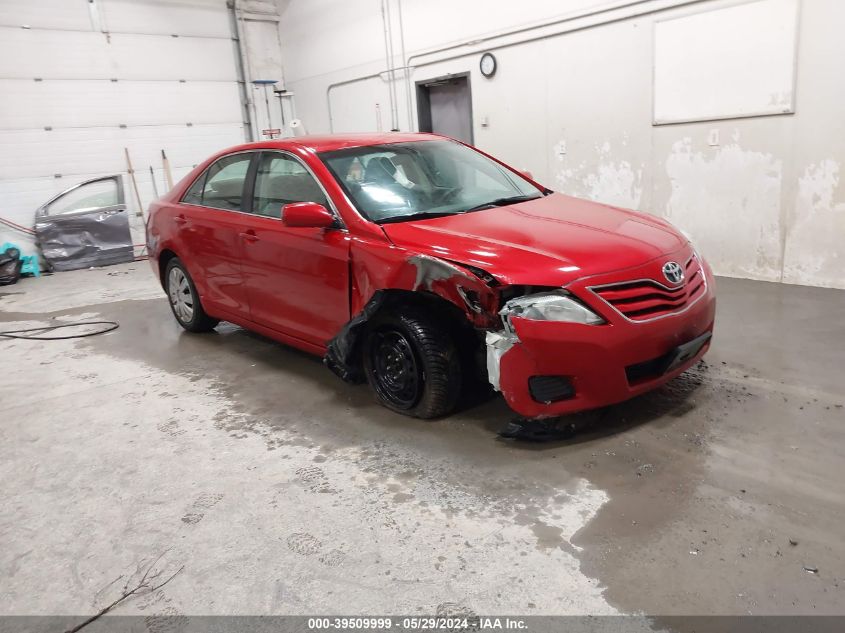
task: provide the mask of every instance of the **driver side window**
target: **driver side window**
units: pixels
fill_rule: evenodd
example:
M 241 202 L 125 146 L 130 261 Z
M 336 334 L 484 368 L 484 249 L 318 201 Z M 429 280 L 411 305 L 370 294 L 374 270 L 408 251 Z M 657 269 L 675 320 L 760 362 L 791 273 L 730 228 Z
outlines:
M 315 202 L 328 208 L 326 197 L 318 183 L 301 162 L 285 154 L 273 153 L 262 153 L 256 176 L 253 203 L 253 213 L 269 217 L 280 218 L 283 206 L 290 203 L 301 202 Z
M 82 213 L 110 207 L 115 207 L 123 204 L 122 187 L 118 181 L 117 177 L 108 177 L 84 183 L 73 188 L 51 202 L 47 208 L 47 212 L 51 215 L 58 215 L 76 213 Z

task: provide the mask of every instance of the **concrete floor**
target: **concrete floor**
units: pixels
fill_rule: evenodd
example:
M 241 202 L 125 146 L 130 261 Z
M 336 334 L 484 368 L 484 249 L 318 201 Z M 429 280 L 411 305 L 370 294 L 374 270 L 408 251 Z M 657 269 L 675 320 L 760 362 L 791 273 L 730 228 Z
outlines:
M 214 335 L 190 335 L 178 328 L 146 262 L 30 279 L 0 290 L 0 329 L 84 316 L 120 320 L 120 329 L 104 336 L 60 342 L 0 341 L 2 357 L 0 444 L 0 606 L 3 614 L 71 614 L 92 612 L 116 598 L 115 578 L 160 553 L 164 570 L 185 569 L 162 590 L 123 604 L 116 613 L 258 614 L 361 613 L 599 614 L 616 613 L 703 614 L 844 614 L 845 561 L 845 379 L 845 292 L 720 279 L 716 341 L 706 361 L 658 392 L 609 409 L 572 418 L 582 431 L 569 440 L 535 445 L 497 439 L 496 432 L 512 417 L 499 397 L 435 422 L 409 420 L 375 405 L 366 386 L 347 386 L 323 368 L 321 361 L 226 324 Z

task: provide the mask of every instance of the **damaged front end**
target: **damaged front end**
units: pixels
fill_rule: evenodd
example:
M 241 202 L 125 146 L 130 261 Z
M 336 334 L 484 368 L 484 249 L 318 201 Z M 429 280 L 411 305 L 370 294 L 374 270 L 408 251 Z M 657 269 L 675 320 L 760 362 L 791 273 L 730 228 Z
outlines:
M 360 383 L 364 380 L 360 364 L 358 360 L 359 343 L 364 330 L 367 324 L 378 312 L 384 303 L 385 297 L 384 291 L 380 290 L 375 292 L 371 298 L 360 312 L 342 327 L 338 334 L 330 340 L 323 360 L 325 365 L 334 373 L 343 380 L 353 384 Z
M 453 329 L 482 332 L 488 329 L 501 327 L 501 321 L 497 313 L 499 302 L 498 282 L 485 271 L 425 254 L 412 254 L 398 262 L 394 260 L 401 251 L 395 248 L 383 248 L 369 243 L 366 248 L 353 246 L 351 259 L 352 303 L 354 315 L 328 343 L 324 362 L 331 371 L 347 382 L 358 383 L 364 380 L 360 359 L 361 343 L 368 324 L 383 310 L 417 304 L 429 310 L 438 320 Z
M 603 319 L 564 289 L 539 286 L 502 285 L 490 274 L 479 268 L 423 254 L 411 254 L 396 248 L 380 248 L 372 243 L 364 247 L 353 247 L 351 261 L 352 301 L 355 316 L 347 322 L 328 344 L 324 360 L 326 366 L 343 380 L 352 383 L 363 383 L 362 346 L 369 325 L 384 311 L 399 310 L 413 306 L 422 308 L 438 323 L 449 329 L 472 370 L 503 395 L 511 408 L 518 412 L 529 412 L 532 417 L 542 417 L 546 405 L 570 397 L 574 385 L 562 377 L 537 375 L 532 370 L 536 350 L 526 348 L 520 339 L 519 328 L 527 324 L 556 323 L 574 325 L 596 325 L 605 323 Z M 401 252 L 405 257 L 400 262 L 395 259 Z
M 589 329 L 588 339 L 601 336 L 600 328 L 588 327 L 604 325 L 606 321 L 572 293 L 559 287 L 504 285 L 481 269 L 423 254 L 413 254 L 394 248 L 379 249 L 370 243 L 366 248 L 353 249 L 351 263 L 353 317 L 328 344 L 324 362 L 338 376 L 350 383 L 364 382 L 362 347 L 370 325 L 382 313 L 411 307 L 424 309 L 434 322 L 449 330 L 467 363 L 465 367 L 502 394 L 512 410 L 529 419 L 556 416 L 575 403 L 575 372 L 558 370 L 570 366 L 571 354 L 583 354 L 584 348 L 578 342 Z M 400 262 L 395 259 L 398 253 L 406 255 Z
M 541 407 L 572 398 L 576 394 L 572 378 L 562 375 L 545 375 L 534 371 L 534 353 L 528 351 L 521 342 L 517 326 L 555 323 L 573 325 L 603 325 L 606 321 L 565 289 L 549 289 L 523 288 L 524 293 L 507 300 L 498 312 L 503 326 L 500 330 L 487 332 L 485 337 L 487 374 L 491 386 L 497 391 L 502 392 L 511 408 L 518 411 L 531 410 L 531 417 L 539 417 L 543 415 Z M 515 388 L 515 379 L 527 380 L 527 395 L 524 388 Z M 530 404 L 526 405 L 526 395 L 530 396 Z
M 504 330 L 499 331 L 488 331 L 485 336 L 486 354 L 486 364 L 488 380 L 493 389 L 497 391 L 501 391 L 500 380 L 500 369 L 502 358 L 519 340 L 515 333 Z
M 554 289 L 543 292 L 531 293 L 515 297 L 507 301 L 499 312 L 504 328 L 499 331 L 487 331 L 485 340 L 487 349 L 487 370 L 490 383 L 496 391 L 501 391 L 500 380 L 500 369 L 502 357 L 519 341 L 512 321 L 514 317 L 533 320 L 571 322 L 593 325 L 603 324 L 604 320 L 567 292 L 560 289 Z

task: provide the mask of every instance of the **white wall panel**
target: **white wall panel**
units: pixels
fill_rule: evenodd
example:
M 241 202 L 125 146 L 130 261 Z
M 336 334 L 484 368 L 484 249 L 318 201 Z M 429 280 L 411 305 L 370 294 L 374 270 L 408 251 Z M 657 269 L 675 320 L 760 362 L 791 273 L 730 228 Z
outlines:
M 125 147 L 130 151 L 144 208 L 155 198 L 149 167 L 154 166 L 159 193 L 165 192 L 160 150 L 167 151 L 176 181 L 212 153 L 244 141 L 241 104 L 229 12 L 223 0 L 79 0 L 0 0 L 0 217 L 31 227 L 35 209 L 55 194 L 85 179 L 112 174 L 123 174 L 134 239 L 143 241 L 142 219 L 134 215 L 138 206 L 126 172 Z M 278 36 L 273 22 L 258 29 L 267 37 L 253 38 L 260 50 L 253 51 L 258 68 L 270 61 L 280 67 Z M 0 226 L 0 242 L 8 238 L 32 250 L 31 239 Z
M 185 124 L 239 122 L 240 103 L 237 84 L 233 82 L 123 81 L 114 82 L 103 80 L 50 80 L 39 82 L 26 79 L 0 79 L 0 121 L 5 129 L 19 129 L 99 126 Z
M 229 38 L 230 33 L 229 17 L 225 1 L 215 0 L 158 0 L 153 2 L 133 0 L 97 0 L 104 29 L 113 32 L 126 32 L 188 35 Z
M 654 123 L 669 123 L 788 113 L 794 111 L 796 24 L 798 13 L 797 0 L 759 0 L 736 6 L 705 11 L 691 15 L 657 22 L 654 26 Z M 718 46 L 713 46 L 713 38 L 718 33 Z
M 259 20 L 251 21 L 247 20 L 243 24 L 245 33 L 244 42 L 250 62 L 250 70 L 253 79 L 276 80 L 281 82 L 282 78 L 280 72 L 282 65 L 278 26 L 276 22 L 272 21 Z
M 331 95 L 333 128 L 335 132 L 353 132 L 390 131 L 390 108 L 388 83 L 380 78 L 372 78 L 365 81 L 358 82 L 345 86 L 341 86 L 333 90 Z
M 86 32 L 42 30 L 28 30 L 5 28 L 0 28 L 0 78 L 23 78 L 50 77 L 71 78 L 82 77 L 107 79 L 115 77 L 110 61 L 105 34 Z
M 85 30 L 91 28 L 87 0 L 41 0 L 25 2 L 17 0 L 0 0 L 0 25 L 10 25 L 16 27 L 27 25 L 33 28 L 47 28 L 80 29 Z
M 72 174 L 87 173 L 114 173 L 125 169 L 124 147 L 129 148 L 133 161 L 138 169 L 161 164 L 160 150 L 165 149 L 172 163 L 183 165 L 198 163 L 212 153 L 220 149 L 243 142 L 243 130 L 239 123 L 215 125 L 134 127 L 125 129 L 111 128 L 66 128 L 49 131 L 39 130 L 0 130 L 0 180 L 44 177 L 59 173 L 68 179 Z
M 32 30 L 1 28 L 0 33 L 0 78 L 72 78 L 101 79 L 187 79 L 235 81 L 237 76 L 231 40 L 120 34 L 107 35 L 93 32 Z
M 845 2 L 822 4 L 805 0 L 801 19 L 802 33 L 812 34 L 800 40 L 806 61 L 799 68 L 800 93 L 797 105 L 795 136 L 793 163 L 797 178 L 793 189 L 785 191 L 784 280 L 791 283 L 824 285 L 842 287 L 845 267 L 845 115 L 845 82 L 843 78 L 843 60 L 845 56 L 845 41 L 842 36 L 842 26 L 845 22 Z
M 290 81 L 327 73 L 379 60 L 384 63 L 383 27 L 380 15 L 380 0 L 355 0 L 351 2 L 339 2 L 335 0 L 294 0 L 283 4 L 281 29 L 286 63 Z M 532 0 L 528 2 L 515 2 L 511 0 L 431 0 L 411 2 L 404 0 L 403 5 L 407 54 L 453 42 L 466 42 L 486 34 L 553 19 L 587 8 L 622 4 L 624 0 Z M 395 0 L 390 4 L 394 29 L 398 29 L 398 12 Z M 330 46 L 314 46 L 316 38 Z M 395 50 L 398 62 L 399 51 Z
M 414 58 L 411 83 L 451 73 L 470 72 L 476 144 L 518 166 L 531 169 L 540 182 L 568 194 L 654 213 L 688 231 L 719 274 L 845 288 L 845 116 L 845 84 L 843 78 L 845 3 L 840 0 L 802 0 L 798 22 L 795 113 L 790 115 L 653 126 L 654 29 L 657 22 L 733 7 L 788 6 L 791 0 L 752 6 L 740 0 L 645 0 L 638 2 L 591 1 L 514 3 L 510 0 L 425 1 L 403 2 L 406 52 Z M 296 93 L 298 114 L 313 133 L 329 131 L 326 89 L 335 82 L 350 82 L 332 91 L 332 110 L 338 130 L 375 130 L 372 103 L 387 91 L 366 76 L 385 70 L 383 23 L 378 0 L 342 3 L 325 0 L 292 0 L 283 7 L 280 29 L 286 55 L 288 88 Z M 700 34 L 704 57 L 724 60 L 723 42 L 738 25 L 726 20 Z M 744 51 L 772 51 L 772 41 L 743 19 Z M 484 50 L 492 50 L 500 62 L 494 78 L 481 78 L 477 64 Z M 720 103 L 741 92 L 733 84 L 717 81 L 709 85 Z M 550 27 L 550 21 L 581 9 L 602 14 Z M 402 78 L 397 83 L 400 129 L 409 129 Z M 541 26 L 517 35 L 495 36 L 490 33 L 529 23 Z M 789 64 L 779 64 L 778 85 L 788 85 Z M 398 43 L 397 0 L 392 0 L 395 54 Z M 766 103 L 781 104 L 783 90 L 774 88 Z M 787 53 L 795 40 L 777 35 Z M 775 16 L 759 13 L 757 27 Z M 742 68 L 726 68 L 734 79 Z
M 229 38 L 229 18 L 224 0 L 92 0 L 99 16 L 101 30 L 117 33 L 122 32 L 189 35 Z M 0 0 L 0 25 L 22 26 L 27 25 L 35 29 L 92 30 L 89 8 L 89 0 Z
M 235 81 L 237 77 L 232 41 L 228 40 L 192 38 L 155 37 L 140 35 L 115 35 L 112 39 L 114 66 L 117 77 L 130 79 L 135 78 L 217 80 Z

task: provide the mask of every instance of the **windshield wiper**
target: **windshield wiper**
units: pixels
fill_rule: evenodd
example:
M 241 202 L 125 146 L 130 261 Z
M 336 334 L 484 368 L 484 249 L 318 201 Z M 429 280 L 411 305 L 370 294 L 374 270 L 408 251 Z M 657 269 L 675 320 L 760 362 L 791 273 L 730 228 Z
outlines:
M 376 224 L 382 224 L 402 222 L 435 217 L 440 217 L 457 214 L 461 212 L 455 211 L 443 212 L 427 211 L 405 215 L 393 216 L 377 221 Z
M 517 195 L 519 196 L 504 197 L 469 208 L 462 212 L 467 213 L 491 208 L 504 206 L 521 202 L 538 199 L 543 196 L 525 195 Z

